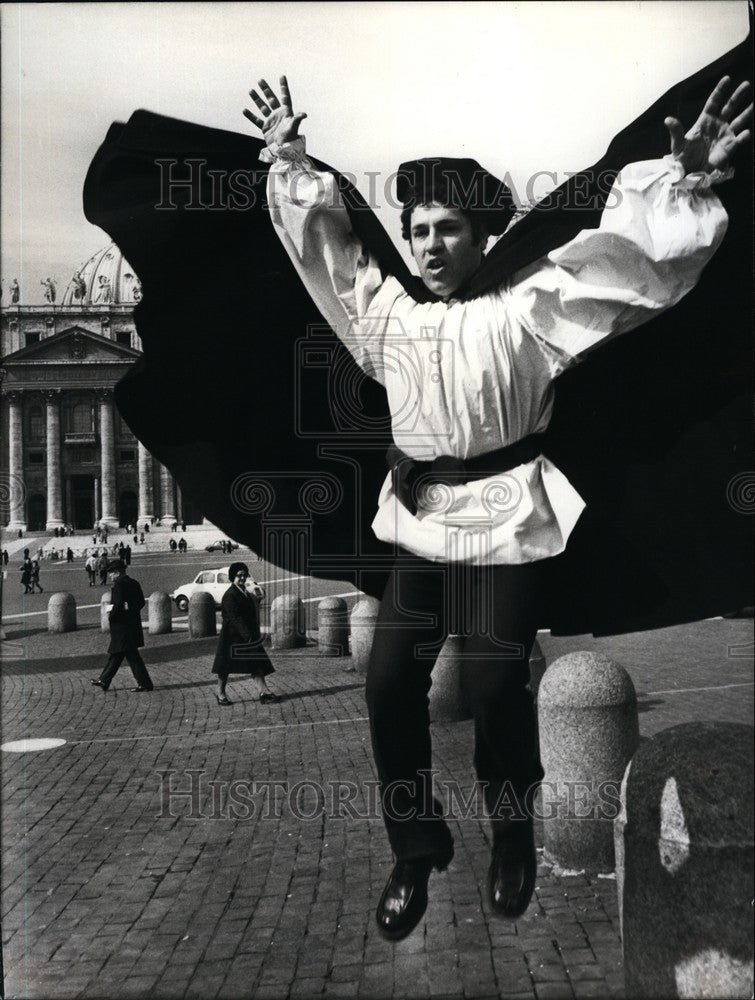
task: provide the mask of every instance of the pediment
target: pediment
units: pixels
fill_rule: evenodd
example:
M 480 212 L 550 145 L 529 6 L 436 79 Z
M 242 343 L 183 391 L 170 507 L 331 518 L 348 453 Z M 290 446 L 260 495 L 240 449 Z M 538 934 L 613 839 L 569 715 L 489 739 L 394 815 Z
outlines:
M 75 326 L 25 347 L 3 358 L 4 366 L 16 362 L 25 364 L 44 363 L 71 364 L 113 362 L 132 362 L 141 356 L 141 352 L 94 333 L 79 326 Z

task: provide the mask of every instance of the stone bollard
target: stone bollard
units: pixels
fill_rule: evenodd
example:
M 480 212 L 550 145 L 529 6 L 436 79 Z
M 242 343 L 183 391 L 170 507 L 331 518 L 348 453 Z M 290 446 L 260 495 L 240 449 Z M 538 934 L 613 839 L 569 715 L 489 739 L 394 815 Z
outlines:
M 108 610 L 112 597 L 111 590 L 108 589 L 102 592 L 100 604 L 100 625 L 102 633 L 108 633 L 110 625 L 109 614 L 109 610 Z
M 155 592 L 150 595 L 148 603 L 148 628 L 149 634 L 164 634 L 172 632 L 172 610 L 170 597 L 165 592 Z
M 48 603 L 48 631 L 52 633 L 63 633 L 77 630 L 77 608 L 76 601 L 73 595 L 69 593 L 56 593 L 51 596 Z
M 463 652 L 465 640 L 463 636 L 449 635 L 442 648 L 432 672 L 432 683 L 429 695 L 429 709 L 431 722 L 453 722 L 471 719 L 472 714 L 467 705 L 461 686 L 461 672 L 463 668 Z
M 615 823 L 618 892 L 627 998 L 750 998 L 753 994 L 752 923 L 753 847 L 753 729 L 747 725 L 721 722 L 694 722 L 673 726 L 643 743 L 627 768 L 621 791 L 621 812 Z
M 215 600 L 210 593 L 197 591 L 190 597 L 188 615 L 189 633 L 191 638 L 199 638 L 217 635 Z
M 363 596 L 352 610 L 350 622 L 351 626 L 351 646 L 353 661 L 353 668 L 362 675 L 366 675 L 373 641 L 375 628 L 381 601 L 371 596 Z
M 327 656 L 343 656 L 349 654 L 349 626 L 347 606 L 346 602 L 343 598 L 329 597 L 320 601 L 318 605 L 318 642 L 320 651 Z
M 604 655 L 590 652 L 575 652 L 560 657 L 545 672 L 538 692 L 538 720 L 541 758 L 545 773 L 542 789 L 542 812 L 544 819 L 544 845 L 546 858 L 564 869 L 583 869 L 602 872 L 614 869 L 613 821 L 618 813 L 620 783 L 627 765 L 640 742 L 636 695 L 632 682 L 625 669 Z
M 289 649 L 304 646 L 306 642 L 304 607 L 301 599 L 292 594 L 278 596 L 272 603 L 270 615 L 271 645 L 273 649 Z

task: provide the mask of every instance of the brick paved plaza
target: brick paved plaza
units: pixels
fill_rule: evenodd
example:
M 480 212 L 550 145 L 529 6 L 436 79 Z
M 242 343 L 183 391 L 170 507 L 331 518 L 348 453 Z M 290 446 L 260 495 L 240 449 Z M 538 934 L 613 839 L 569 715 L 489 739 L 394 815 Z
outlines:
M 624 995 L 614 877 L 562 875 L 541 864 L 535 898 L 525 917 L 512 925 L 489 918 L 484 889 L 489 853 L 486 824 L 472 817 L 452 823 L 457 853 L 448 871 L 431 877 L 428 915 L 414 934 L 396 946 L 383 941 L 374 926 L 373 910 L 393 862 L 374 804 L 374 778 L 362 678 L 346 669 L 350 661 L 322 658 L 314 645 L 293 654 L 272 653 L 277 668 L 270 685 L 284 696 L 280 704 L 258 705 L 245 681 L 229 683 L 232 708 L 217 707 L 210 670 L 216 639 L 190 640 L 186 632 L 148 638 L 145 657 L 157 688 L 151 695 L 131 694 L 132 678 L 125 664 L 107 695 L 88 684 L 102 665 L 106 638 L 93 624 L 67 635 L 49 637 L 38 620 L 8 624 L 3 670 L 2 739 L 59 738 L 66 744 L 39 752 L 2 753 L 2 922 L 6 997 L 254 997 L 260 999 L 327 997 L 603 998 Z M 643 736 L 695 718 L 752 723 L 752 621 L 716 620 L 653 633 L 604 639 L 539 637 L 548 663 L 565 651 L 596 647 L 627 667 L 637 688 Z M 434 725 L 435 762 L 442 776 L 468 789 L 473 783 L 471 722 Z M 250 781 L 287 783 L 282 793 L 248 797 Z M 336 802 L 318 800 L 312 782 L 332 791 Z

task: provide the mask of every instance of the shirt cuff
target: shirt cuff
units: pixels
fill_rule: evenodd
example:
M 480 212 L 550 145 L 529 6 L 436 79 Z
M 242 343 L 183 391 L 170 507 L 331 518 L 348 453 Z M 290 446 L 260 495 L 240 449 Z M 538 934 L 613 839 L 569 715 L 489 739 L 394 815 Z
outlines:
M 716 184 L 729 180 L 734 177 L 735 172 L 733 166 L 723 170 L 715 169 L 709 172 L 703 171 L 696 171 L 685 174 L 683 164 L 672 154 L 668 154 L 663 159 L 669 169 L 671 183 L 675 186 L 690 190 L 706 189 Z
M 265 163 L 271 164 L 277 160 L 281 160 L 285 162 L 302 162 L 306 155 L 306 141 L 305 136 L 301 135 L 294 140 L 280 144 L 275 143 L 262 149 L 259 156 L 259 160 Z

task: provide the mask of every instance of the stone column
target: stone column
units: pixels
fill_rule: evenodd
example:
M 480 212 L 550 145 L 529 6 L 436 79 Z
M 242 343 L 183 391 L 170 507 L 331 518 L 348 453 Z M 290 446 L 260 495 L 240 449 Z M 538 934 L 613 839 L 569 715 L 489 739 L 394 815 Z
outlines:
M 100 521 L 103 527 L 111 529 L 119 527 L 119 520 L 116 513 L 116 479 L 114 422 L 112 389 L 107 388 L 98 391 L 100 414 L 101 477 L 101 496 L 102 500 Z
M 8 426 L 9 430 L 9 487 L 8 512 L 9 516 L 8 531 L 26 531 L 27 527 L 25 512 L 25 489 L 23 477 L 23 428 L 22 395 L 21 391 L 12 391 L 7 393 L 9 408 Z
M 137 520 L 138 526 L 142 530 L 145 522 L 149 522 L 154 515 L 153 504 L 153 471 L 152 456 L 143 444 L 138 442 L 138 466 L 139 488 L 138 516 Z
M 63 526 L 62 507 L 61 437 L 60 432 L 60 390 L 45 390 L 46 412 L 47 485 L 47 508 L 46 531 L 52 531 Z
M 70 475 L 65 478 L 65 516 L 66 522 L 73 526 L 74 524 L 74 512 L 72 494 L 72 485 Z
M 167 468 L 160 465 L 160 515 L 159 523 L 162 525 L 170 526 L 177 520 L 175 512 L 173 477 Z
M 95 523 L 99 523 L 101 515 L 100 495 L 99 482 L 99 477 L 94 477 L 94 519 Z

